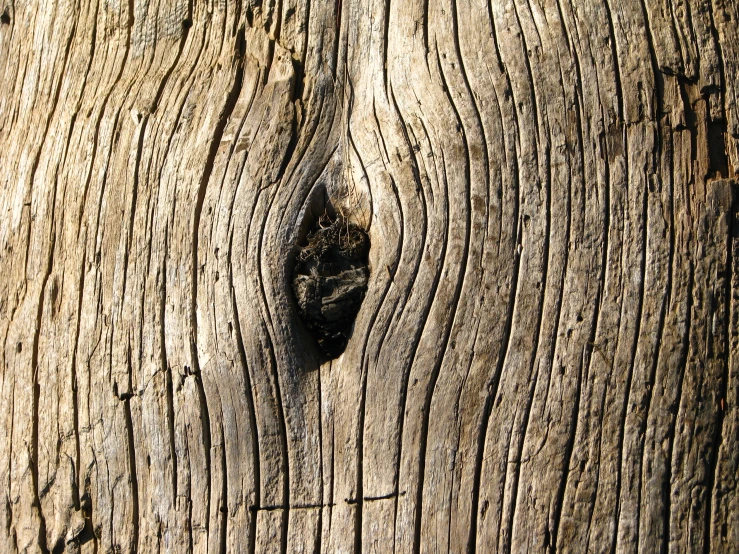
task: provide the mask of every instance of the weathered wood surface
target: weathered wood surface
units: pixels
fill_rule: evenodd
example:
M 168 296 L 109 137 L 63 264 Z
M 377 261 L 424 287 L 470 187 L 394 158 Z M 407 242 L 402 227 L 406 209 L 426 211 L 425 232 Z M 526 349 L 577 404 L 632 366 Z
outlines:
M 6 0 L 0 3 L 0 486 L 0 551 L 5 552 L 624 552 L 739 552 L 739 206 L 735 170 L 739 165 L 739 4 L 733 0 L 368 0 L 364 1 Z M 371 238 L 369 289 L 344 355 L 326 363 L 298 318 L 290 284 L 296 244 L 328 194 Z

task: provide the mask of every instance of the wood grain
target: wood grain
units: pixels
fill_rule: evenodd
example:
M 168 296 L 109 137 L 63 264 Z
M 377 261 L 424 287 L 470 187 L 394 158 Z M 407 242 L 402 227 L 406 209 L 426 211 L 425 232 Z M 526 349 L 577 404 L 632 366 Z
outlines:
M 733 0 L 490 0 L 316 1 L 308 0 L 49 0 L 0 1 L 0 273 L 0 552 L 276 552 L 718 552 L 739 552 L 739 184 L 739 5 Z M 298 245 L 328 203 L 369 232 L 370 283 L 344 354 L 328 362 L 298 316 L 291 285 Z

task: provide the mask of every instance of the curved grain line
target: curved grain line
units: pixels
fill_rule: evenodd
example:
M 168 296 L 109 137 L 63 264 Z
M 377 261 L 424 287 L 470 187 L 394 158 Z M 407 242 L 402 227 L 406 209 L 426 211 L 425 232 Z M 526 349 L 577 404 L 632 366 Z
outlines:
M 428 233 L 428 208 L 423 183 L 420 174 L 419 164 L 410 140 L 409 129 L 402 116 L 400 108 L 396 100 L 392 82 L 388 82 L 389 96 L 404 138 L 406 148 L 416 182 L 416 189 L 421 201 L 423 217 L 421 223 L 421 234 L 418 252 L 423 253 L 426 248 Z M 399 463 L 403 445 L 403 433 L 410 371 L 404 371 L 400 392 L 397 451 L 399 456 Z M 394 266 L 390 274 L 389 284 L 394 282 L 394 278 L 399 266 L 399 262 L 402 257 L 402 245 L 406 227 L 402 212 L 402 205 L 398 190 L 392 177 L 391 181 L 401 215 L 398 261 Z M 393 525 L 394 529 L 397 525 L 400 468 L 398 464 L 394 478 L 394 490 Z M 409 283 L 404 295 L 399 299 L 400 307 L 400 312 L 396 312 L 399 303 L 395 303 L 394 312 L 398 314 L 394 321 L 400 321 L 406 310 L 413 283 Z M 410 356 L 410 360 L 415 359 L 415 353 L 419 345 L 422 330 L 418 329 L 414 335 Z M 419 255 L 416 259 L 414 264 L 409 275 L 418 276 L 423 256 Z M 430 302 L 424 306 L 422 320 L 425 321 L 430 309 Z M 440 273 L 440 268 L 434 280 L 432 299 L 434 296 Z M 378 362 L 380 350 L 379 347 L 374 362 Z M 375 116 L 379 129 L 379 122 L 375 112 Z M 385 333 L 389 330 L 391 324 L 386 328 Z M 382 342 L 385 342 L 383 333 Z M 395 530 L 393 536 L 397 536 Z
M 468 100 L 474 112 L 474 120 L 469 125 L 477 126 L 481 141 L 484 146 L 481 150 L 482 158 L 481 164 L 483 169 L 486 210 L 489 209 L 490 189 L 490 160 L 488 150 L 488 139 L 482 117 L 481 109 L 476 96 L 473 92 L 464 58 L 460 41 L 459 10 L 456 0 L 451 1 L 452 34 L 454 50 L 465 90 L 468 95 Z M 467 250 L 461 282 L 460 293 L 464 290 L 467 277 L 467 267 L 470 263 L 469 256 L 470 243 L 472 242 L 472 212 L 471 203 L 468 196 L 468 217 Z M 472 509 L 473 513 L 467 549 L 474 549 L 472 535 L 476 526 L 476 512 L 479 499 L 479 488 L 474 487 L 472 491 L 473 496 Z M 454 488 L 450 486 L 448 506 L 450 513 L 448 521 L 447 544 L 451 549 L 452 514 L 454 510 L 452 503 Z M 467 379 L 472 361 L 472 357 L 467 367 L 467 371 L 460 384 L 457 395 L 457 407 Z M 467 152 L 468 170 L 471 176 L 471 167 L 472 161 L 468 150 Z M 457 452 L 462 438 L 458 429 L 456 435 Z M 481 243 L 484 244 L 489 229 L 485 226 Z M 457 409 L 455 420 L 460 423 L 460 415 Z M 489 400 L 483 402 L 483 413 Z M 458 111 L 454 108 L 460 121 L 461 117 Z M 481 261 L 483 254 L 482 248 L 479 254 Z M 477 329 L 473 343 L 477 342 Z M 473 187 L 470 182 L 469 195 Z M 451 95 L 447 94 L 452 105 Z M 464 135 L 466 143 L 466 134 L 463 130 Z M 442 78 L 446 88 L 446 81 Z M 488 10 L 491 8 L 488 2 Z
M 440 354 L 437 361 L 432 369 L 422 412 L 423 416 L 420 435 L 419 452 L 419 472 L 416 505 L 414 552 L 419 554 L 421 547 L 421 520 L 423 513 L 423 494 L 430 407 L 433 394 L 447 347 L 464 283 L 470 248 L 471 232 L 471 204 L 469 194 L 469 189 L 465 189 L 465 209 L 467 216 L 465 223 L 465 243 L 461 257 L 463 261 L 460 265 L 459 272 L 460 278 L 455 288 L 452 299 L 450 312 L 448 316 L 439 349 Z M 465 183 L 470 181 L 470 169 L 471 161 L 467 137 L 461 117 L 450 94 L 437 47 L 436 54 L 437 68 L 448 100 L 461 129 L 465 155 Z M 445 167 L 444 156 L 442 149 L 442 167 Z M 446 240 L 443 259 L 446 263 Z M 443 180 L 447 183 L 446 174 Z

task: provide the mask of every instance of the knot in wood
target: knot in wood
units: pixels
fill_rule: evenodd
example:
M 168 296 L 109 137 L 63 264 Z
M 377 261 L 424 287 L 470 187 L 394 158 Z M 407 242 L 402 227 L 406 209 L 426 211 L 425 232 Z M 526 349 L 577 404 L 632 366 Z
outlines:
M 335 358 L 345 350 L 355 319 L 365 295 L 369 274 L 367 258 L 369 250 L 369 238 L 363 230 L 340 215 L 334 218 L 325 213 L 318 221 L 315 227 L 308 235 L 306 244 L 300 248 L 293 277 L 293 288 L 301 317 L 316 339 L 323 352 L 330 358 Z

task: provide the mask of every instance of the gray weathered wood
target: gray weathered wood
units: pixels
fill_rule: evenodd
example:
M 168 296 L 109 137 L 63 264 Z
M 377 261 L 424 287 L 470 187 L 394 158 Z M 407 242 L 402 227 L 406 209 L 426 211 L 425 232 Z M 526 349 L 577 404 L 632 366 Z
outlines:
M 734 0 L 366 0 L 129 0 L 6 0 L 0 3 L 0 436 L 0 552 L 399 552 L 739 552 L 739 51 L 739 4 Z M 297 246 L 328 203 L 370 234 L 370 283 L 344 354 L 327 361 L 299 317 L 291 286 Z

